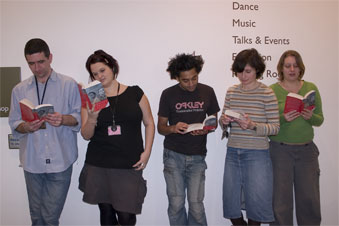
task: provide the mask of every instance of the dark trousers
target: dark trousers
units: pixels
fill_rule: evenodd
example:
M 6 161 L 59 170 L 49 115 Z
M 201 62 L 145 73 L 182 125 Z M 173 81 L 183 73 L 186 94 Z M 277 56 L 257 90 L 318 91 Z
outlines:
M 270 144 L 270 151 L 273 167 L 273 206 L 276 222 L 272 225 L 293 225 L 293 188 L 294 190 L 295 198 L 296 216 L 298 225 L 320 225 L 321 219 L 320 203 L 319 180 L 320 172 L 318 159 L 319 153 L 317 146 L 313 142 L 303 145 L 289 145 L 271 141 Z

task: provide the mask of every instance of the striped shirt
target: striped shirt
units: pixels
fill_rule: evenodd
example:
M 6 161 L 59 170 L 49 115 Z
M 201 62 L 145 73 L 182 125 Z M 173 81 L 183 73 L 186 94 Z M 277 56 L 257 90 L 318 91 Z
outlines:
M 256 123 L 257 130 L 242 129 L 237 122 L 232 122 L 230 133 L 227 146 L 229 147 L 245 149 L 255 149 L 257 150 L 268 149 L 269 146 L 268 141 L 268 135 L 276 135 L 279 131 L 279 113 L 277 100 L 275 95 L 271 88 L 262 83 L 257 88 L 250 90 L 242 90 L 240 84 L 230 87 L 227 91 L 223 109 L 223 113 L 227 109 L 247 114 L 252 121 Z

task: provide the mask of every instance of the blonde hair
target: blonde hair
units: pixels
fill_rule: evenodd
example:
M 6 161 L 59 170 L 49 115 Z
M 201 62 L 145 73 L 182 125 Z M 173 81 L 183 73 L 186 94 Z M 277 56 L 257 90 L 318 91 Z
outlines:
M 300 70 L 299 79 L 300 80 L 301 80 L 305 72 L 305 67 L 302 59 L 300 54 L 297 51 L 293 50 L 286 50 L 281 56 L 279 61 L 277 65 L 277 69 L 279 77 L 279 80 L 282 81 L 284 80 L 283 69 L 284 64 L 284 60 L 289 56 L 291 56 L 295 57 L 296 61 L 297 64 Z

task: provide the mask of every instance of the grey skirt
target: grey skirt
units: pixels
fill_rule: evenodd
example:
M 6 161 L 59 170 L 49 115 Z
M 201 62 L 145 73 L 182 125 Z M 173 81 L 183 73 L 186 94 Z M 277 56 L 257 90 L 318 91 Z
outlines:
M 142 171 L 137 171 L 133 169 L 116 169 L 96 167 L 88 164 L 85 164 L 81 172 L 79 180 L 79 188 L 83 193 L 83 201 L 90 204 L 108 203 L 112 205 L 114 209 L 118 211 L 136 214 L 140 214 L 142 209 L 142 205 L 147 192 L 146 181 L 142 176 Z

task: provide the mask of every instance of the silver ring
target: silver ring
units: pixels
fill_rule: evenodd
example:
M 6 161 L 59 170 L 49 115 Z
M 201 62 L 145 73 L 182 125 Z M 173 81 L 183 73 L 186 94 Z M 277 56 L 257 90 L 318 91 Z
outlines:
M 144 163 L 141 163 L 142 168 L 144 165 Z

